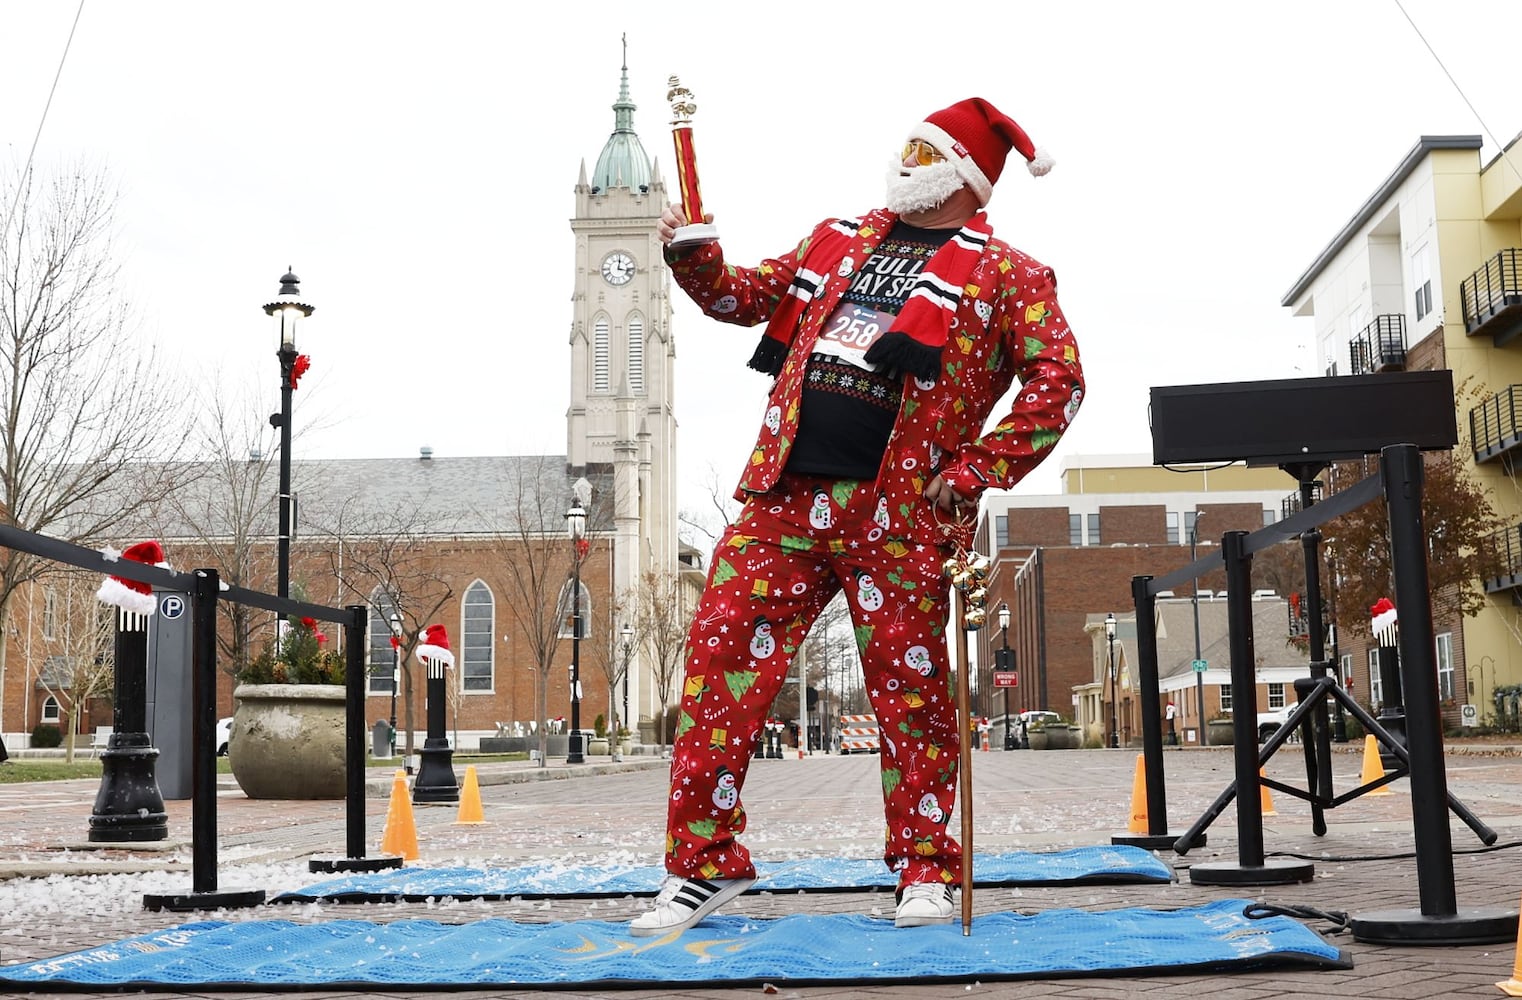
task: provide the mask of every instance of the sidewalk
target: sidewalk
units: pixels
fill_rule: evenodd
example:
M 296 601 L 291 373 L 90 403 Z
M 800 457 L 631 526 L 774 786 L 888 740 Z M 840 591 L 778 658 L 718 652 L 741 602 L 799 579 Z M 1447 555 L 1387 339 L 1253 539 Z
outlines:
M 48 879 L 0 881 L 0 962 L 44 958 L 199 919 L 195 914 L 150 913 L 141 909 L 142 892 L 190 892 L 190 802 L 169 803 L 171 843 L 154 850 L 81 851 L 95 790 L 93 781 L 0 787 L 2 876 L 54 874 Z M 1308 804 L 1277 792 L 1262 835 L 1266 852 L 1307 857 L 1315 866 L 1315 880 L 1291 886 L 1214 888 L 1192 886 L 1186 869 L 1199 861 L 1236 862 L 1236 814 L 1231 806 L 1208 828 L 1208 844 L 1183 857 L 1163 852 L 1180 879 L 1172 885 L 978 889 L 973 911 L 1139 908 L 1173 909 L 1231 897 L 1357 913 L 1419 907 L 1408 782 L 1397 781 L 1388 795 L 1363 797 L 1326 812 L 1327 836 L 1313 836 Z M 415 806 L 422 865 L 503 865 L 554 858 L 577 864 L 612 857 L 655 864 L 664 837 L 665 761 L 632 757 L 619 765 L 487 765 L 477 769 L 487 824 L 456 827 L 454 806 Z M 1065 998 L 1168 997 L 1202 991 L 1231 1000 L 1266 997 L 1489 997 L 1513 971 L 1514 944 L 1395 947 L 1357 943 L 1347 933 L 1328 936 L 1355 962 L 1352 970 L 1066 979 L 1004 983 L 796 988 L 781 984 L 779 996 L 813 998 L 1061 997 Z M 974 753 L 974 849 L 1039 850 L 1108 843 L 1128 819 L 1136 752 L 1123 750 Z M 745 840 L 759 860 L 833 856 L 873 857 L 880 850 L 882 821 L 876 757 L 816 757 L 753 761 L 745 798 L 750 824 Z M 320 881 L 306 872 L 306 856 L 344 852 L 343 802 L 256 802 L 225 788 L 218 797 L 219 887 L 261 887 L 271 895 Z M 1517 907 L 1522 883 L 1522 761 L 1509 748 L 1448 754 L 1448 790 L 1500 835 L 1488 851 L 1457 818 L 1450 821 L 1458 907 Z M 204 915 L 206 919 L 375 920 L 423 917 L 457 923 L 492 916 L 519 920 L 626 919 L 643 910 L 643 900 L 628 899 L 286 906 Z M 1170 833 L 1180 835 L 1233 779 L 1228 750 L 1192 749 L 1164 754 Z M 763 918 L 793 913 L 892 913 L 887 893 L 741 896 L 724 911 Z M 462 997 L 569 997 L 584 996 L 732 998 L 757 992 L 737 989 L 455 993 Z M 1267 775 L 1291 785 L 1304 785 L 1304 757 L 1287 747 L 1268 764 Z M 388 802 L 381 793 L 366 802 L 367 851 L 377 852 Z M 1358 784 L 1361 756 L 1339 752 L 1333 762 L 1339 794 Z M 323 990 L 322 997 L 398 996 Z

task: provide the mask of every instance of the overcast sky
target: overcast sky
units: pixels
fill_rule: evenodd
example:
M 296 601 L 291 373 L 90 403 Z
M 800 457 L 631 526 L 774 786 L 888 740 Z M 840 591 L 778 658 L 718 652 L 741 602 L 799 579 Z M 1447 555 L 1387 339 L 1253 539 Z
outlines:
M 596 3 L 534 5 L 475 2 L 87 0 L 40 136 L 38 168 L 83 162 L 106 169 L 121 188 L 121 247 L 144 338 L 172 365 L 260 393 L 264 413 L 279 406 L 275 335 L 262 309 L 291 265 L 315 311 L 300 346 L 314 362 L 296 397 L 297 458 L 413 456 L 423 444 L 443 456 L 565 452 L 574 190 L 581 162 L 594 160 L 612 130 L 625 32 L 636 129 L 666 175 L 672 162 L 665 80 L 676 72 L 697 96 L 695 136 L 704 194 L 732 260 L 746 264 L 787 249 L 825 215 L 855 214 L 880 204 L 884 172 L 910 125 L 960 98 L 982 95 L 1016 118 L 1058 166 L 1033 180 L 1013 156 L 989 208 L 997 234 L 1052 266 L 1085 362 L 1089 394 L 1071 432 L 1021 492 L 1054 492 L 1064 455 L 1151 451 L 1146 404 L 1150 386 L 1317 375 L 1309 319 L 1291 319 L 1278 300 L 1423 134 L 1485 134 L 1487 159 L 1522 128 L 1510 43 L 1522 35 L 1522 4 L 1489 0 L 1284 0 L 1274 4 L 1161 3 L 859 4 Z M 745 368 L 756 334 L 707 321 L 682 297 L 675 315 L 683 506 L 698 506 L 712 466 L 726 491 L 737 477 L 761 414 L 767 380 Z M 72 0 L 0 0 L 0 138 L 17 164 L 27 158 L 78 8 Z

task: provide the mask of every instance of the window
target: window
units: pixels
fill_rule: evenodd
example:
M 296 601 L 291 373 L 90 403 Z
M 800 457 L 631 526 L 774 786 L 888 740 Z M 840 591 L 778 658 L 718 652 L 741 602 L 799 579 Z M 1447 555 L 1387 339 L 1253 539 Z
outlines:
M 1378 647 L 1368 649 L 1367 657 L 1370 681 L 1370 703 L 1374 708 L 1382 707 L 1382 681 L 1379 670 Z
M 1184 514 L 1184 523 L 1185 533 L 1189 538 L 1197 540 L 1197 523 L 1201 515 L 1199 511 L 1186 511 Z
M 1283 683 L 1268 683 L 1267 688 L 1267 709 L 1272 710 L 1284 709 L 1286 703 L 1285 696 L 1285 687 Z
M 42 622 L 43 639 L 53 639 L 57 634 L 57 617 L 58 607 L 57 594 L 52 588 L 48 588 L 44 594 Z
M 1179 544 L 1180 540 L 1180 512 L 1170 511 L 1166 515 L 1166 540 L 1168 544 Z
M 1427 245 L 1424 243 L 1412 252 L 1411 263 L 1412 284 L 1414 292 L 1415 319 L 1420 321 L 1432 311 L 1432 287 L 1430 267 L 1427 251 Z
M 1351 653 L 1340 655 L 1340 680 L 1344 688 L 1351 692 L 1353 689 L 1353 657 Z
M 1100 521 L 1100 515 L 1096 513 L 1087 514 L 1087 545 L 1094 546 L 1101 544 Z
M 1455 696 L 1454 682 L 1453 639 L 1452 633 L 1443 633 L 1436 636 L 1436 654 L 1439 695 L 1441 699 L 1452 700 Z
M 1082 532 L 1082 516 L 1079 514 L 1069 514 L 1069 545 L 1075 547 L 1083 545 Z
M 645 347 L 642 317 L 633 316 L 628 319 L 628 388 L 631 393 L 643 393 L 645 389 Z
M 494 627 L 494 600 L 488 587 L 478 579 L 465 592 L 462 609 L 461 685 L 464 692 L 490 692 L 493 688 L 493 672 L 494 648 L 492 638 Z
M 1219 687 L 1220 699 L 1220 710 L 1224 713 L 1228 713 L 1232 711 L 1232 687 L 1228 684 L 1224 684 Z
M 594 323 L 594 332 L 592 350 L 592 391 L 605 393 L 609 391 L 610 367 L 609 349 L 610 341 L 610 328 L 608 319 L 605 315 L 597 317 Z
M 1263 526 L 1269 526 L 1275 523 L 1276 519 L 1276 512 L 1271 508 L 1264 507 L 1262 512 L 1263 520 Z
M 1008 515 L 997 515 L 995 518 L 995 543 L 996 547 L 1001 548 L 1009 546 Z
M 590 592 L 585 583 L 581 583 L 579 590 L 579 598 L 573 600 L 573 581 L 568 579 L 563 586 L 557 600 L 557 618 L 560 623 L 557 638 L 573 638 L 573 616 L 579 613 L 579 625 L 575 627 L 575 632 L 584 640 L 589 634 L 589 621 L 592 611 Z
M 48 695 L 43 702 L 41 712 L 41 721 L 45 723 L 59 724 L 61 717 L 60 704 L 54 696 Z
M 367 627 L 367 670 L 369 681 L 368 691 L 373 694 L 390 694 L 393 690 L 399 652 L 391 643 L 392 634 L 390 616 L 396 609 L 396 604 L 389 594 L 381 587 L 371 593 L 369 604 L 369 619 Z

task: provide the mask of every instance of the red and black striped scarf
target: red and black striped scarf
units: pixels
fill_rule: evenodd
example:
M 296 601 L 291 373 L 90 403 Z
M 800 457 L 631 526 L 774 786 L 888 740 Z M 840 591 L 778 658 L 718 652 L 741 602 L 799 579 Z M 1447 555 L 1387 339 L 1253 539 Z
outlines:
M 907 372 L 925 381 L 935 381 L 940 373 L 942 352 L 963 293 L 993 234 L 984 213 L 976 214 L 932 256 L 913 285 L 890 330 L 874 343 L 863 359 L 881 369 Z M 749 363 L 752 368 L 774 376 L 778 375 L 805 311 L 818 299 L 817 315 L 828 316 L 849 286 L 853 274 L 890 231 L 898 216 L 881 208 L 859 219 L 839 220 L 818 229 L 802 251 L 795 275 L 773 314 Z

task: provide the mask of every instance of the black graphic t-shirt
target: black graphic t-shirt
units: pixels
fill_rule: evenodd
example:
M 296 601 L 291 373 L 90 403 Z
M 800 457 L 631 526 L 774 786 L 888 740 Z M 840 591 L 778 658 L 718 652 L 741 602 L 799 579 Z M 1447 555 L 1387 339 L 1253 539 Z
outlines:
M 876 339 L 889 331 L 910 290 L 932 255 L 958 230 L 930 230 L 898 222 L 876 249 L 861 265 L 841 301 L 826 322 L 809 360 L 801 399 L 797 434 L 785 468 L 790 472 L 864 481 L 875 480 L 902 398 L 902 374 L 875 371 L 862 357 Z

